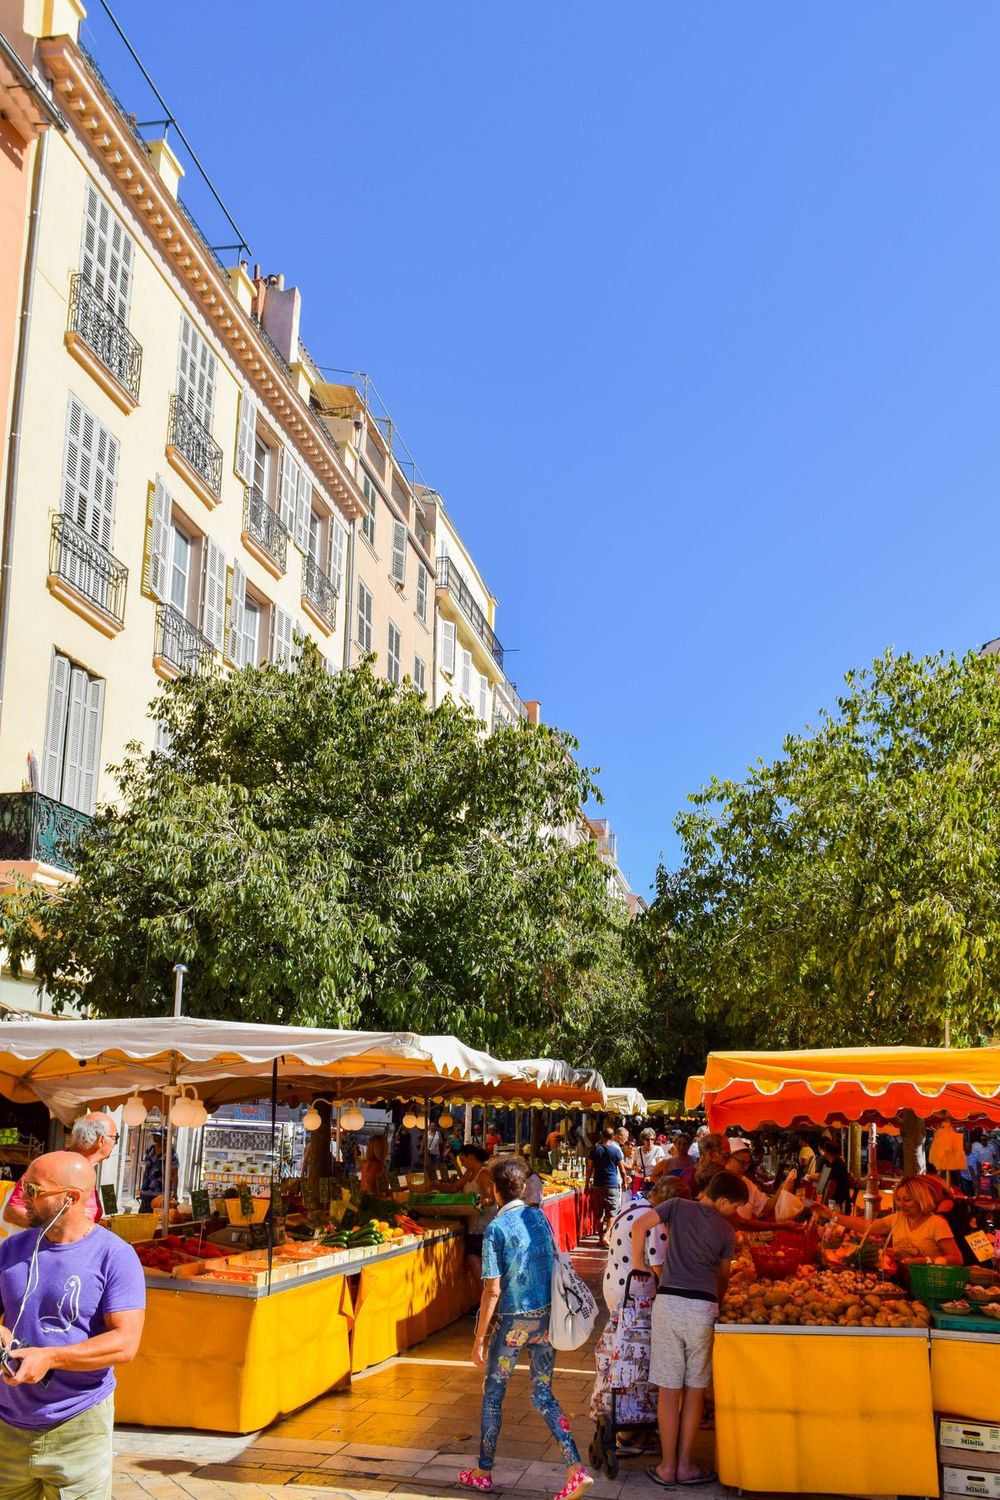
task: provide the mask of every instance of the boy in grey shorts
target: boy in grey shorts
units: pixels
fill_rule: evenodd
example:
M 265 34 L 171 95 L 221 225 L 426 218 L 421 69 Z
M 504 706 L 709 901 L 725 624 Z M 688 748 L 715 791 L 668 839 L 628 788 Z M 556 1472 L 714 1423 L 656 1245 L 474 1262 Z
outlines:
M 693 1458 L 693 1447 L 701 1419 L 706 1388 L 710 1385 L 714 1326 L 727 1289 L 736 1238 L 728 1219 L 748 1198 L 746 1184 L 734 1174 L 720 1170 L 705 1187 L 706 1202 L 672 1198 L 636 1217 L 631 1224 L 633 1262 L 638 1270 L 644 1265 L 647 1232 L 661 1222 L 668 1226 L 667 1248 L 652 1315 L 649 1382 L 659 1387 L 657 1412 L 662 1451 L 661 1463 L 646 1470 L 650 1478 L 662 1487 L 693 1486 L 714 1481 L 717 1475 L 700 1470 Z

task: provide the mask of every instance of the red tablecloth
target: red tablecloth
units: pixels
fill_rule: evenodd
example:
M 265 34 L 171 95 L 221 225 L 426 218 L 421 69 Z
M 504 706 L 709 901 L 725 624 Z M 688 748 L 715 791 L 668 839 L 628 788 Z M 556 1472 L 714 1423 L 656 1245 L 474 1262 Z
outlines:
M 560 1250 L 572 1251 L 584 1236 L 596 1233 L 594 1212 L 590 1193 L 585 1190 L 570 1189 L 563 1193 L 543 1199 L 543 1211 L 552 1229 L 556 1243 Z

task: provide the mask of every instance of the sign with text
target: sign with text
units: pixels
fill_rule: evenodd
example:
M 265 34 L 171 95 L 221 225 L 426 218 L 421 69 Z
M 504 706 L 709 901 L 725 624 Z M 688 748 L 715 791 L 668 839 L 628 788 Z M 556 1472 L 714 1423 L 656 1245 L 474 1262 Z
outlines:
M 201 1189 L 193 1189 L 191 1195 L 192 1216 L 196 1220 L 204 1220 L 211 1217 L 211 1204 L 209 1192 Z
M 250 1187 L 246 1184 L 240 1184 L 238 1189 L 241 1214 L 243 1218 L 247 1220 L 252 1219 L 253 1213 L 253 1196 Z
M 990 1236 L 982 1231 L 965 1236 L 965 1241 L 979 1262 L 992 1261 L 994 1253 L 994 1245 Z

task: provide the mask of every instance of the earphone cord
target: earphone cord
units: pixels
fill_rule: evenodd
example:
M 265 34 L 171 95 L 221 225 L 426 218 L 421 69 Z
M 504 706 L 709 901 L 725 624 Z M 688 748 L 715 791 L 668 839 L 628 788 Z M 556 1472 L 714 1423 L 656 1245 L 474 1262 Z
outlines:
M 33 1250 L 24 1292 L 14 1324 L 10 1331 L 10 1338 L 12 1343 L 28 1300 L 38 1284 L 38 1257 L 42 1240 L 46 1233 L 55 1223 L 68 1206 L 70 1200 L 66 1199 L 50 1223 L 39 1230 Z

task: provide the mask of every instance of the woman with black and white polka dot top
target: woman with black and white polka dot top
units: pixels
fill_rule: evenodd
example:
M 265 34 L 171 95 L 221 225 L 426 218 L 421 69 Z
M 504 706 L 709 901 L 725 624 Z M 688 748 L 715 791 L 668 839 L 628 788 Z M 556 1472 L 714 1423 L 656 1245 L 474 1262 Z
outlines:
M 650 1207 L 674 1196 L 690 1197 L 690 1191 L 678 1178 L 660 1177 L 654 1184 L 647 1198 L 637 1195 L 630 1204 L 619 1213 L 611 1224 L 608 1236 L 609 1244 L 606 1267 L 603 1279 L 603 1296 L 609 1312 L 613 1312 L 623 1298 L 629 1273 L 636 1268 L 632 1257 L 631 1234 L 632 1221 Z M 649 1231 L 647 1238 L 647 1259 L 650 1266 L 659 1267 L 665 1259 L 667 1232 L 665 1225 L 658 1225 Z

